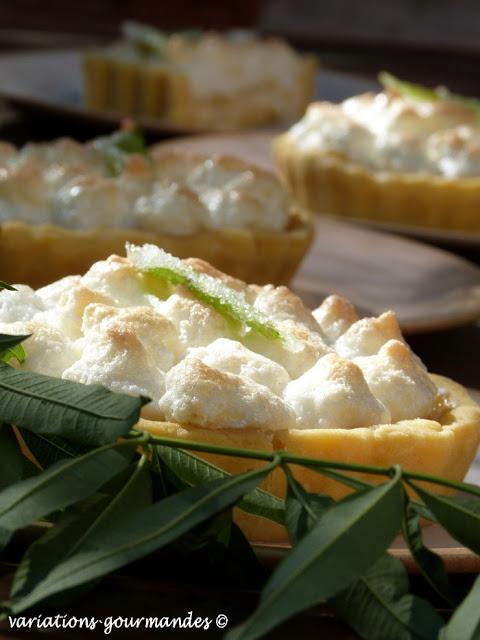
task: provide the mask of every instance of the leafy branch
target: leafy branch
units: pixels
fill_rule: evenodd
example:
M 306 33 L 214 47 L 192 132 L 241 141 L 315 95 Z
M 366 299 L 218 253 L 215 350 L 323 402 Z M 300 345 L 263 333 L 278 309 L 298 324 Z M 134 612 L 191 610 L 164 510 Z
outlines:
M 251 575 L 263 576 L 253 552 L 232 520 L 233 506 L 256 518 L 267 519 L 286 528 L 292 548 L 264 584 L 257 608 L 245 622 L 227 634 L 228 639 L 252 640 L 263 636 L 287 619 L 323 599 L 362 638 L 370 640 L 441 640 L 477 638 L 480 627 L 477 580 L 469 594 L 458 593 L 451 583 L 440 558 L 424 544 L 420 522 L 422 516 L 435 520 L 469 549 L 480 554 L 480 487 L 399 468 L 367 465 L 297 456 L 286 451 L 261 451 L 158 437 L 134 429 L 144 399 L 124 396 L 103 389 L 24 372 L 0 363 L 0 543 L 6 547 L 13 533 L 39 519 L 49 519 L 52 527 L 27 549 L 15 573 L 9 600 L 3 604 L 5 614 L 15 615 L 40 603 L 56 605 L 77 597 L 110 572 L 164 548 L 192 558 L 202 554 L 214 557 L 214 549 L 222 548 L 222 570 L 227 556 L 253 569 Z M 407 573 L 399 560 L 388 555 L 389 544 L 402 531 L 413 557 L 428 584 L 443 598 L 453 615 L 448 623 L 427 601 L 410 592 Z M 350 494 L 336 503 L 330 496 L 308 492 L 294 475 L 298 464 L 348 487 Z M 197 454 L 216 454 L 253 460 L 253 470 L 233 476 Z M 284 501 L 259 486 L 273 471 L 284 474 L 288 492 Z M 440 495 L 425 487 L 426 481 L 431 486 L 462 491 L 462 495 Z M 23 454 L 21 446 L 29 448 L 37 464 L 33 465 Z M 376 475 L 378 482 L 365 481 L 359 474 Z

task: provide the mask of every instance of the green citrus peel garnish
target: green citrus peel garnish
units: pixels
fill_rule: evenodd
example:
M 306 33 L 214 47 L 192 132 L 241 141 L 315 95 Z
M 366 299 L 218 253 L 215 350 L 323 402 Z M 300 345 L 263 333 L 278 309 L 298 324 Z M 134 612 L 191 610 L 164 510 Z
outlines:
M 452 102 L 458 102 L 470 108 L 480 117 L 480 100 L 453 93 L 444 87 L 430 88 L 417 84 L 404 81 L 399 79 L 387 72 L 381 72 L 378 77 L 379 82 L 387 89 L 394 91 L 400 95 L 409 97 L 415 100 L 424 101 L 431 101 L 444 100 Z
M 144 274 L 148 274 L 172 285 L 182 285 L 199 300 L 207 304 L 214 309 L 230 323 L 244 332 L 254 332 L 269 340 L 281 340 L 281 334 L 267 316 L 246 302 L 242 295 L 229 287 L 219 279 L 209 275 L 198 272 L 180 259 L 173 256 L 153 245 L 146 245 L 139 247 L 127 244 L 127 256 L 134 267 Z
M 162 57 L 165 53 L 167 42 L 167 38 L 164 32 L 152 26 L 133 21 L 127 21 L 122 24 L 122 33 L 124 37 L 136 50 L 141 55 L 147 57 L 153 56 L 157 58 Z
M 138 130 L 131 129 L 117 131 L 108 136 L 103 136 L 95 139 L 94 144 L 95 149 L 103 156 L 107 170 L 112 177 L 116 177 L 122 173 L 127 157 L 133 154 L 138 154 L 143 156 L 149 158 L 148 148 L 142 135 Z

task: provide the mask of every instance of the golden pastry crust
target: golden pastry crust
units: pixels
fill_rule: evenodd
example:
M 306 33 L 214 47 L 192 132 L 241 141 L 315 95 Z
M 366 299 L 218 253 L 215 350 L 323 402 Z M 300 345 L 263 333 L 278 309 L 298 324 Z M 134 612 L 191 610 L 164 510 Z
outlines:
M 113 254 L 125 254 L 125 242 L 155 244 L 180 257 L 198 256 L 218 268 L 240 279 L 261 284 L 273 282 L 280 284 L 288 283 L 294 274 L 313 238 L 313 224 L 309 216 L 300 212 L 294 212 L 291 217 L 289 227 L 281 232 L 247 229 L 220 229 L 204 230 L 185 236 L 152 233 L 139 230 L 101 227 L 85 230 L 73 230 L 54 225 L 32 225 L 18 221 L 8 221 L 0 225 L 0 272 L 4 280 L 15 283 L 24 283 L 37 288 L 68 275 L 84 273 L 95 262 Z
M 364 428 L 342 429 L 299 429 L 270 433 L 257 430 L 215 430 L 191 428 L 177 424 L 141 419 L 138 426 L 156 436 L 177 438 L 205 443 L 270 451 L 285 450 L 298 455 L 369 465 L 387 466 L 398 464 L 405 469 L 428 473 L 459 481 L 463 480 L 476 452 L 480 439 L 480 409 L 462 386 L 442 376 L 432 375 L 432 379 L 436 385 L 446 390 L 453 407 L 446 410 L 438 420 L 416 419 Z M 250 539 L 259 542 L 285 542 L 286 534 L 284 528 L 268 520 L 257 518 L 236 510 L 236 520 Z M 347 487 L 304 467 L 292 466 L 293 473 L 308 491 L 326 493 L 337 499 L 344 497 L 349 491 Z M 259 468 L 264 462 L 203 453 L 198 453 L 202 457 L 233 474 Z M 285 480 L 281 470 L 276 470 L 261 484 L 262 488 L 280 497 L 285 497 Z M 384 477 L 359 474 L 361 478 L 371 482 L 379 482 Z M 449 492 L 436 486 L 436 492 Z
M 290 190 L 298 204 L 308 210 L 319 213 L 398 224 L 455 230 L 480 231 L 480 178 L 447 178 L 422 172 L 403 173 L 371 170 L 347 159 L 340 154 L 320 149 L 299 149 L 286 133 L 274 139 L 273 147 L 275 158 Z

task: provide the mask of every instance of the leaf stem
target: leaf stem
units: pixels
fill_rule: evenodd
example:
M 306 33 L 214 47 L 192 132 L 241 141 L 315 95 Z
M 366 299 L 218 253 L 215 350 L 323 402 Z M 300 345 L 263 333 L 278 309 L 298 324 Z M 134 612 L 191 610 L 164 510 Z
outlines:
M 305 499 L 303 494 L 299 490 L 297 481 L 294 477 L 291 471 L 286 463 L 282 462 L 281 467 L 284 472 L 289 486 L 292 491 L 295 495 L 297 499 L 301 504 L 303 508 L 310 516 L 315 523 L 318 519 L 317 515 Z
M 415 486 L 412 480 L 419 480 L 441 485 L 479 497 L 480 497 L 480 487 L 469 484 L 443 478 L 441 478 L 427 474 L 412 472 L 404 472 L 406 482 L 415 490 Z
M 395 470 L 394 466 L 384 467 L 351 463 L 335 460 L 318 459 L 300 456 L 281 450 L 273 452 L 245 449 L 184 440 L 177 438 L 151 436 L 149 443 L 172 447 L 177 447 L 181 449 L 207 453 L 259 460 L 270 462 L 279 457 L 283 463 L 297 464 L 319 470 L 328 469 L 357 472 L 391 477 Z M 418 480 L 448 487 L 480 497 L 480 487 L 420 472 L 402 470 L 402 474 L 405 481 Z

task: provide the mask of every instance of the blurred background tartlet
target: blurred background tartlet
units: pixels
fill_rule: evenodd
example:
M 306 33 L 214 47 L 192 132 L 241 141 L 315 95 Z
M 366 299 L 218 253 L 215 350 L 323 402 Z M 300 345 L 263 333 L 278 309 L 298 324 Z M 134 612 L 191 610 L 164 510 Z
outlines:
M 162 119 L 179 126 L 209 129 L 233 129 L 291 121 L 301 116 L 312 97 L 316 65 L 314 57 L 300 55 L 284 40 L 277 38 L 260 39 L 250 32 L 238 31 L 223 33 L 192 30 L 168 34 L 150 26 L 127 21 L 122 28 L 123 38 L 108 47 L 89 49 L 84 56 L 85 99 L 87 107 L 96 110 L 109 110 L 131 115 Z
M 444 88 L 432 89 L 400 81 L 385 72 L 380 76 L 385 88 L 380 94 L 371 92 L 352 97 L 338 104 L 319 102 L 311 104 L 302 120 L 274 141 L 274 151 L 277 162 L 294 197 L 300 205 L 314 212 L 385 222 L 447 229 L 480 231 L 480 102 L 453 94 Z
M 4 279 L 39 286 L 71 273 L 82 273 L 94 262 L 113 253 L 123 253 L 125 241 L 154 243 L 183 257 L 194 256 L 202 258 L 238 277 L 246 278 L 259 283 L 285 283 L 289 281 L 312 240 L 313 228 L 309 215 L 291 208 L 286 191 L 273 173 L 236 158 L 198 155 L 179 150 L 147 149 L 138 133 L 127 130 L 83 145 L 67 138 L 41 144 L 29 144 L 19 150 L 7 143 L 2 146 L 0 181 L 0 270 Z

